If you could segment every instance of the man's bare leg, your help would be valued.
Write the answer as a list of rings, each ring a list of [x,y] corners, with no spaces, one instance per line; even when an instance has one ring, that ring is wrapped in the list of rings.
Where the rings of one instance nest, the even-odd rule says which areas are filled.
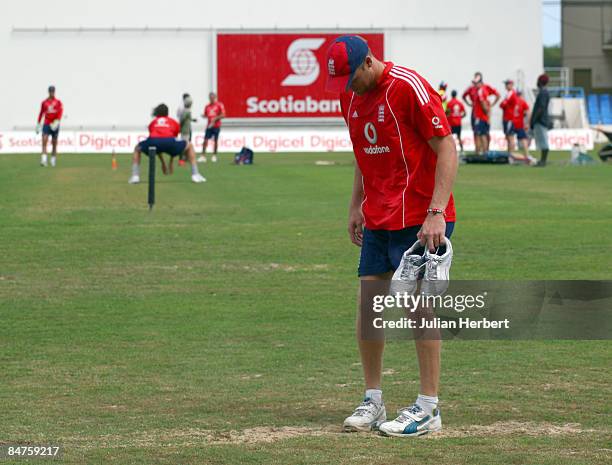
[[[51,165],[53,168],[56,164],[57,149],[58,141],[58,137],[52,137],[52,150],[51,161]]]
[[[384,339],[380,341],[366,340],[362,338],[361,303],[361,287],[363,281],[384,280],[390,280],[393,273],[386,273],[386,274],[366,276],[361,276],[360,289],[358,300],[358,306],[356,330],[356,334],[364,376],[365,386],[366,389],[381,389],[381,384],[384,348],[385,344]]]
[[[441,340],[415,340],[415,344],[416,348],[419,365],[420,379],[420,393],[427,396],[436,397],[438,394],[441,362],[440,358],[441,350]]]
[[[132,161],[132,173],[128,183],[135,184],[140,182],[140,171],[141,151],[139,145],[136,145],[134,149]]]
[[[199,161],[201,162],[205,162],[207,161],[206,154],[207,147],[209,139],[204,139],[203,143],[201,157],[200,155]]]
[[[42,138],[42,151],[41,158],[40,162],[41,166],[47,166],[47,153],[48,135],[43,133]]]
[[[186,147],[184,153],[187,157],[187,159],[191,166],[192,178],[194,182],[204,182],[206,179],[201,176],[198,169],[196,157],[196,151],[192,143],[188,142]],[[196,181],[196,177],[197,179],[201,178],[201,181]]]
[[[352,414],[344,420],[343,427],[344,431],[370,431],[376,428],[386,420],[386,412],[382,396],[381,384],[382,370],[382,361],[384,349],[384,334],[372,327],[372,331],[362,326],[370,324],[362,320],[362,313],[369,316],[370,312],[366,308],[362,309],[362,293],[368,293],[379,294],[376,285],[364,289],[364,282],[381,281],[382,288],[387,287],[383,280],[389,280],[392,276],[391,272],[379,275],[364,276],[360,277],[360,286],[358,298],[356,329],[356,334],[364,376],[365,386],[365,399],[355,410]]]

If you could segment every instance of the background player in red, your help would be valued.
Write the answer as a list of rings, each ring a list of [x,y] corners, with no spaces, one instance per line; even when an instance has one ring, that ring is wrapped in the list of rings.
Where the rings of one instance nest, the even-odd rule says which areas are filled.
[[[446,108],[447,119],[451,128],[451,133],[456,136],[460,147],[461,156],[464,152],[464,150],[461,136],[462,120],[466,114],[465,107],[457,97],[457,91],[453,90],[451,93],[451,98],[448,102]]]
[[[343,36],[334,41],[327,53],[328,90],[339,93],[343,116],[348,127],[356,160],[353,188],[349,211],[348,231],[351,241],[361,248],[358,272],[362,291],[366,282],[389,280],[404,261],[404,252],[418,245],[427,252],[439,251],[439,267],[450,267],[451,248],[444,238],[452,234],[455,218],[454,204],[451,192],[457,168],[456,149],[439,95],[428,82],[412,70],[376,59],[363,39],[357,36]],[[381,387],[384,340],[364,339],[362,331],[362,313],[358,312],[357,337],[365,379],[365,399],[343,423],[346,431],[370,430],[379,425],[381,433],[393,436],[409,437],[441,430],[441,417],[437,406],[440,369],[440,340],[417,339],[416,346],[420,375],[420,392],[414,404],[401,410],[399,418],[387,422]]]
[[[47,166],[47,147],[49,136],[51,136],[52,144],[51,166],[55,167],[56,163],[58,139],[61,119],[63,114],[63,106],[61,101],[55,97],[55,86],[51,85],[48,89],[48,97],[42,102],[39,114],[37,119],[36,134],[40,132],[42,123],[42,152],[40,162],[41,166]]]
[[[141,153],[147,154],[150,147],[156,147],[158,155],[162,164],[162,170],[164,174],[172,174],[173,170],[173,158],[184,153],[191,165],[192,173],[191,179],[195,183],[201,183],[207,180],[199,173],[196,161],[196,155],[195,150],[191,142],[177,139],[180,132],[180,124],[175,120],[168,117],[169,112],[167,106],[162,103],[153,110],[153,114],[154,118],[148,126],[149,133],[149,137],[136,145],[133,156],[132,175],[128,182],[131,184],[136,184],[140,182],[140,169]],[[170,156],[169,166],[166,165],[162,155],[164,152]]]
[[[523,99],[521,91],[517,91],[516,103],[514,109],[513,124],[518,141],[519,148],[525,157],[526,162],[529,162],[531,158],[529,151],[529,138],[525,129],[525,122],[529,117],[529,104]]]
[[[214,146],[212,158],[213,163],[217,161],[218,142],[221,126],[221,121],[225,116],[225,106],[218,99],[215,93],[211,92],[209,95],[209,99],[210,103],[205,107],[203,116],[207,118],[207,127],[205,132],[205,136],[203,144],[202,155],[197,161],[203,162],[207,161],[205,155],[208,143],[211,138],[214,139]]]
[[[490,119],[491,109],[498,101],[500,96],[496,89],[484,83],[480,75],[480,80],[475,83],[477,89],[476,98],[474,102],[474,109],[476,138],[478,139],[477,149],[478,153],[483,153],[489,151],[490,137]],[[492,95],[496,97],[492,103],[490,99]]]
[[[470,121],[474,140],[475,148],[476,152],[481,152],[478,144],[478,138],[476,137],[475,112],[474,105],[477,100],[477,95],[478,89],[475,83],[482,81],[482,75],[480,72],[476,72],[470,86],[463,92],[462,98],[466,105],[471,107]]]
[[[507,149],[509,153],[515,150],[514,138],[515,132],[514,126],[513,124],[515,116],[515,107],[517,104],[517,97],[516,92],[514,89],[514,83],[510,78],[504,81],[506,89],[506,94],[500,105],[503,111],[502,124],[507,143]]]

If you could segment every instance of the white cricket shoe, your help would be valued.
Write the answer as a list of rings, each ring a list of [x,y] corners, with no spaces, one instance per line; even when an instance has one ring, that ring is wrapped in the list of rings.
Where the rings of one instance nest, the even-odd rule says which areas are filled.
[[[424,256],[425,262],[425,270],[421,287],[421,293],[428,295],[440,295],[446,292],[449,285],[450,273],[450,269],[452,261],[453,251],[451,243],[449,239],[445,237],[445,244],[440,246],[433,254],[427,250]],[[441,255],[439,253],[442,248],[444,249]]]
[[[191,178],[192,182],[197,183],[202,183],[206,182],[206,178],[205,178],[200,174],[198,173],[191,176]]]
[[[140,183],[140,176],[138,175],[132,175],[128,181],[129,184],[136,184]]]
[[[353,432],[362,431],[367,432],[377,428],[382,423],[386,421],[386,411],[383,401],[380,404],[369,398],[365,398],[363,402],[356,408],[352,415],[345,419],[343,425],[343,430],[346,432]]]
[[[44,167],[47,167],[47,155],[42,153],[40,161],[40,165]]]
[[[422,278],[424,270],[425,247],[421,245],[418,240],[403,254],[400,264],[394,273],[390,285],[390,295],[402,294],[406,293],[410,295],[414,293],[416,289],[418,280]]]
[[[50,163],[51,167],[55,167],[56,165],[56,157],[54,156],[52,156],[50,160]]]
[[[207,158],[204,156],[200,156],[197,160],[198,163],[205,163],[207,162]]]
[[[213,155],[211,159],[213,163],[216,163],[218,160],[216,155]]]
[[[428,415],[419,405],[414,404],[411,406],[398,410],[399,416],[394,420],[386,422],[380,425],[379,430],[382,435],[397,437],[415,437],[434,432],[440,431],[442,427],[441,415],[439,409],[435,409],[432,415]]]

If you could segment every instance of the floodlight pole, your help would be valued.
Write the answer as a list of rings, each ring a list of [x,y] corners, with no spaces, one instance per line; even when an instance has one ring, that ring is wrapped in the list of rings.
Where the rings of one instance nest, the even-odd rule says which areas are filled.
[[[149,165],[149,169],[148,176],[149,174],[148,185],[148,199],[149,211],[151,211],[155,203],[155,178],[156,162],[157,150],[154,146],[148,148]]]

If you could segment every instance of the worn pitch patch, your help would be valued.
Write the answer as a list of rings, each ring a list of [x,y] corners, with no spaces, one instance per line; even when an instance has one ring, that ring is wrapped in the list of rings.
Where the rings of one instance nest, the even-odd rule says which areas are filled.
[[[264,426],[249,428],[243,430],[219,431],[194,428],[146,431],[125,435],[105,435],[90,437],[67,437],[61,438],[63,444],[67,444],[86,449],[100,448],[155,447],[161,444],[182,446],[272,443],[288,439],[304,437],[335,437],[340,438],[358,434],[369,434],[372,438],[389,439],[369,433],[344,433],[338,425],[328,425],[320,427],[290,426],[276,427]],[[586,429],[577,423],[556,424],[547,422],[500,421],[487,425],[473,425],[461,427],[444,427],[441,432],[425,435],[415,441],[431,438],[433,440],[451,438],[501,436],[514,436],[518,435],[534,437],[571,435],[591,433],[604,433],[604,430]]]

